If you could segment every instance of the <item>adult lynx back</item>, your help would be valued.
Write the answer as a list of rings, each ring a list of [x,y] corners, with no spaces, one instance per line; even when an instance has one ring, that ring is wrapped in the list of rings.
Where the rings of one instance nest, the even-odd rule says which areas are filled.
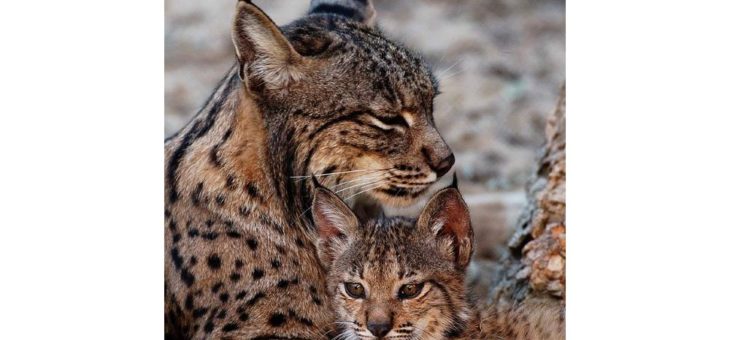
[[[327,338],[335,323],[325,290],[325,274],[315,251],[311,212],[312,182],[304,179],[313,175],[344,198],[363,194],[384,205],[409,206],[454,164],[454,157],[434,126],[432,111],[437,84],[423,61],[370,26],[375,13],[370,3],[362,0],[313,1],[307,16],[279,29],[257,6],[245,1],[238,1],[232,33],[238,61],[222,81],[198,114],[165,144],[166,177],[165,228],[165,316],[167,337],[186,339],[219,338]]]

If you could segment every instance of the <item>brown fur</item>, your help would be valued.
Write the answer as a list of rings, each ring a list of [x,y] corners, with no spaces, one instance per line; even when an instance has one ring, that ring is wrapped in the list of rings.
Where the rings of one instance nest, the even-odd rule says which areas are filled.
[[[317,339],[331,337],[334,318],[325,289],[325,271],[317,258],[312,229],[310,181],[301,179],[316,173],[324,184],[349,196],[371,188],[364,194],[383,204],[409,205],[453,164],[453,156],[433,125],[432,102],[437,87],[426,67],[419,58],[366,25],[343,16],[316,12],[280,29],[258,8],[247,2],[239,1],[233,27],[233,38],[238,60],[197,115],[182,130],[165,142],[166,181],[165,196],[165,325],[167,337],[180,339],[273,337]]]
[[[494,339],[543,340],[564,339],[563,307],[553,301],[512,304],[503,303],[490,306],[480,306],[471,299],[465,283],[465,269],[470,259],[473,236],[467,208],[456,188],[448,188],[440,191],[430,200],[417,220],[400,217],[370,219],[361,223],[347,205],[326,189],[317,189],[315,196],[315,219],[320,237],[318,244],[320,258],[328,268],[327,289],[333,304],[341,337],[345,339],[377,338],[390,339]],[[398,295],[399,289],[407,284],[424,284],[421,293],[412,298],[403,298]],[[351,296],[345,287],[349,282],[364,286],[365,296],[360,298]],[[376,333],[381,325],[386,325],[383,334]]]
[[[465,279],[465,270],[471,255],[473,236],[467,208],[456,188],[448,188],[437,192],[424,209],[417,221],[401,217],[373,219],[359,224],[353,212],[333,194],[325,189],[318,189],[315,198],[315,221],[320,232],[319,249],[320,257],[329,269],[327,286],[343,337],[349,339],[368,338],[378,334],[377,325],[386,325],[382,338],[439,339],[450,337],[470,338],[478,328],[477,316],[467,298]],[[362,285],[366,292],[364,298],[357,298],[348,294],[346,286],[349,282]],[[398,294],[407,283],[422,287],[419,294],[407,299]]]

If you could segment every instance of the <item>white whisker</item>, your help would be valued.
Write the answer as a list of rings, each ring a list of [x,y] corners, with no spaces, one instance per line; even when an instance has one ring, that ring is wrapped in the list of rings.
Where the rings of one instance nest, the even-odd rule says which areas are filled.
[[[305,179],[313,177],[311,176],[318,177],[323,177],[349,173],[364,172],[371,172],[388,170],[390,169],[363,169],[359,170],[356,170],[346,171],[327,173],[319,174],[315,174],[304,176],[292,176],[289,178],[298,179]]]
[[[333,188],[336,188],[350,183],[366,181],[367,180],[372,180],[378,177],[378,176],[382,176],[384,174],[374,174],[371,176],[366,176],[360,177],[344,182],[336,184]]]
[[[363,187],[368,185],[375,184],[382,181],[384,179],[381,179],[383,178],[372,181],[373,182],[354,184],[356,185],[349,186],[345,188],[335,191],[335,194],[341,193],[341,192],[358,187]]]
[[[378,188],[382,186],[385,183],[373,183],[378,185],[375,186],[367,189],[365,189],[363,190],[354,194],[343,199],[343,201],[345,201],[356,196],[365,192],[373,190]]]

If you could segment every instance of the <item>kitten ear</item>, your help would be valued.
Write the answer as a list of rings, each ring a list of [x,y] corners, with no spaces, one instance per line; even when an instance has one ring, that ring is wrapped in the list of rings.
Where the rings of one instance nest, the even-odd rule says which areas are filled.
[[[437,192],[429,201],[417,220],[417,228],[423,232],[428,232],[434,234],[437,239],[446,240],[448,245],[448,251],[453,257],[457,268],[464,270],[468,266],[473,250],[473,232],[470,220],[469,212],[465,202],[459,192],[455,187],[451,186]]]
[[[287,86],[290,82],[299,80],[302,76],[301,70],[302,66],[302,58],[295,50],[287,39],[273,21],[259,8],[248,1],[237,1],[237,10],[233,25],[232,34],[233,43],[240,66],[240,77],[246,81],[248,87],[255,90],[263,87],[273,90],[281,89]]]
[[[325,188],[315,184],[315,190],[312,210],[314,222],[317,228],[318,234],[318,255],[327,269],[338,255],[339,256],[345,249],[357,230],[359,222],[356,216],[345,203],[336,194]]]

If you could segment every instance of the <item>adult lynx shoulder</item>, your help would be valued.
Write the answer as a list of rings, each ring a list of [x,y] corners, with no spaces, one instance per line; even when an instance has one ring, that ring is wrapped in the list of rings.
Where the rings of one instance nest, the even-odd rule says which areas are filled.
[[[165,142],[165,333],[171,338],[193,339],[214,338],[327,338],[335,322],[325,290],[325,272],[317,257],[310,208],[313,189],[309,180],[299,180],[314,174],[342,196],[365,195],[382,205],[409,206],[452,166],[455,159],[433,124],[432,108],[437,85],[423,61],[370,26],[375,12],[368,0],[314,1],[307,16],[280,28],[256,6],[247,1],[238,1],[232,31],[237,61],[202,108],[186,126]]]

